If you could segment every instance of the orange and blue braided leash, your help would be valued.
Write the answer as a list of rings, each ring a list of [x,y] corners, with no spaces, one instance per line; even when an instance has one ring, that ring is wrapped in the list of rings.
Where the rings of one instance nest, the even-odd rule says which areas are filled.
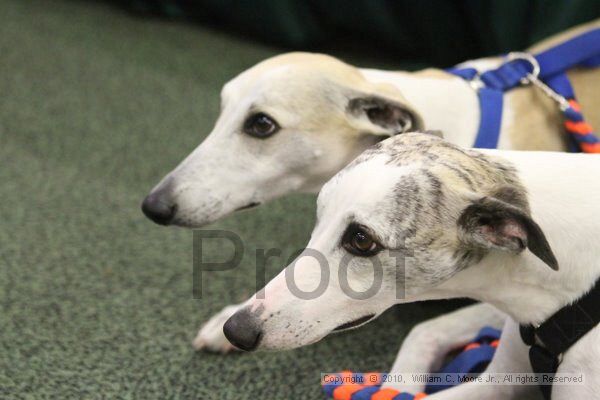
[[[586,122],[581,111],[581,107],[577,101],[573,98],[568,99],[569,107],[563,111],[565,118],[564,125],[566,130],[570,135],[572,139],[582,152],[589,153],[600,153],[600,139],[595,134],[591,125]]]
[[[382,384],[391,378],[388,374],[376,372],[362,373],[343,371],[338,373],[324,375],[321,382],[325,394],[335,400],[420,400],[430,395],[454,386],[460,382],[433,383],[426,386],[424,392],[414,393],[400,392],[392,388],[382,388]],[[478,374],[485,370],[492,358],[499,343],[500,331],[490,327],[483,327],[472,342],[463,347],[459,353],[452,359],[438,372],[442,374],[457,376],[468,374]]]

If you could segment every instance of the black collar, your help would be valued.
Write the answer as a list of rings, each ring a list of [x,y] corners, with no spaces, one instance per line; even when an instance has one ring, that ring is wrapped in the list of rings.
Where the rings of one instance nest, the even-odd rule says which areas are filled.
[[[565,306],[537,327],[530,325],[520,325],[520,332],[522,339],[526,345],[530,346],[529,357],[534,373],[555,374],[564,353],[582,337],[600,323],[600,278],[588,293],[570,305]],[[551,385],[540,385],[541,389],[545,399],[550,400]]]

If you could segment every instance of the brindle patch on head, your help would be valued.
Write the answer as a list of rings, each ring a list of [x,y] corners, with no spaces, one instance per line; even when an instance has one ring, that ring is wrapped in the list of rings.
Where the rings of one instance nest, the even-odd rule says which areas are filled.
[[[438,151],[444,148],[459,149],[459,148],[445,141],[435,132],[411,132],[399,135],[381,142],[370,148],[365,151],[351,163],[348,167],[360,164],[371,159],[376,156],[385,156],[387,160],[387,164],[398,166],[407,165],[416,162],[429,160],[430,161],[435,161],[439,159]],[[430,151],[435,148],[437,151]]]
[[[390,214],[390,219],[398,231],[402,233],[402,240],[409,240],[415,237],[418,231],[417,217],[421,212],[423,206],[420,200],[421,196],[421,188],[419,183],[416,178],[412,176],[408,176],[397,184],[393,192],[393,201],[395,205]],[[402,213],[397,211],[402,209]],[[397,234],[396,237],[401,236]]]
[[[349,168],[377,157],[383,157],[387,165],[402,167],[410,166],[411,172],[400,179],[386,203],[393,204],[387,211],[400,251],[409,251],[414,255],[412,268],[417,272],[405,271],[398,275],[407,285],[434,285],[442,282],[461,270],[479,261],[486,253],[482,249],[466,247],[458,237],[457,219],[470,198],[490,196],[501,200],[529,213],[527,194],[517,175],[516,169],[507,161],[473,150],[465,150],[432,135],[419,133],[407,133],[386,140],[371,148],[354,161]]]
[[[526,190],[520,182],[515,168],[507,161],[470,149],[463,149],[434,135],[415,132],[401,135],[382,142],[376,147],[371,149],[370,154],[362,154],[367,159],[379,154],[384,154],[388,157],[387,164],[400,166],[417,163],[431,174],[449,186],[459,186],[482,195],[495,196],[517,206],[526,208],[527,200]],[[362,162],[357,159],[357,163]]]

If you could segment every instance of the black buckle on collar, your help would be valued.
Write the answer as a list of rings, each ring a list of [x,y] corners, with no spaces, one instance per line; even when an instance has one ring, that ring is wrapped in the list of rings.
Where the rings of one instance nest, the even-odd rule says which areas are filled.
[[[539,338],[536,339],[536,328],[531,325],[520,325],[520,334],[523,341],[526,345],[530,346],[529,355],[529,359],[534,373],[539,374],[541,373],[554,375],[558,368],[560,361],[559,355],[553,353],[547,348],[538,343]],[[545,399],[549,400],[550,398],[552,386],[551,384],[540,384],[540,389]]]
[[[520,325],[520,335],[524,343],[528,346],[533,346],[535,343],[535,329],[533,325]]]
[[[539,345],[534,345],[530,347],[529,355],[530,361],[532,365],[533,370],[537,373],[554,374],[558,368],[559,362],[559,357],[553,354],[547,349]]]
[[[534,372],[554,375],[558,369],[559,361],[558,357],[542,346],[536,344],[531,346],[529,352],[529,358]],[[539,387],[545,399],[549,400],[551,397],[552,383],[547,383],[545,384],[540,384]]]

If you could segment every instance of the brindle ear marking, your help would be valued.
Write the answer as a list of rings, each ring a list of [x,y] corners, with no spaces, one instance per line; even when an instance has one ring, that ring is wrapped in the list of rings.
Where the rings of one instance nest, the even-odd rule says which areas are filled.
[[[356,117],[365,117],[373,124],[381,128],[383,128],[384,132],[373,132],[371,133],[386,134],[390,136],[400,133],[422,129],[423,125],[421,118],[413,111],[407,107],[397,102],[383,97],[375,96],[352,98],[348,103],[347,110],[350,114]]]
[[[543,232],[538,224],[528,215],[516,207],[494,198],[485,197],[470,204],[463,212],[458,220],[458,224],[462,231],[464,239],[471,244],[479,247],[492,248],[518,253],[527,248],[542,261],[554,270],[558,270],[558,263]]]

